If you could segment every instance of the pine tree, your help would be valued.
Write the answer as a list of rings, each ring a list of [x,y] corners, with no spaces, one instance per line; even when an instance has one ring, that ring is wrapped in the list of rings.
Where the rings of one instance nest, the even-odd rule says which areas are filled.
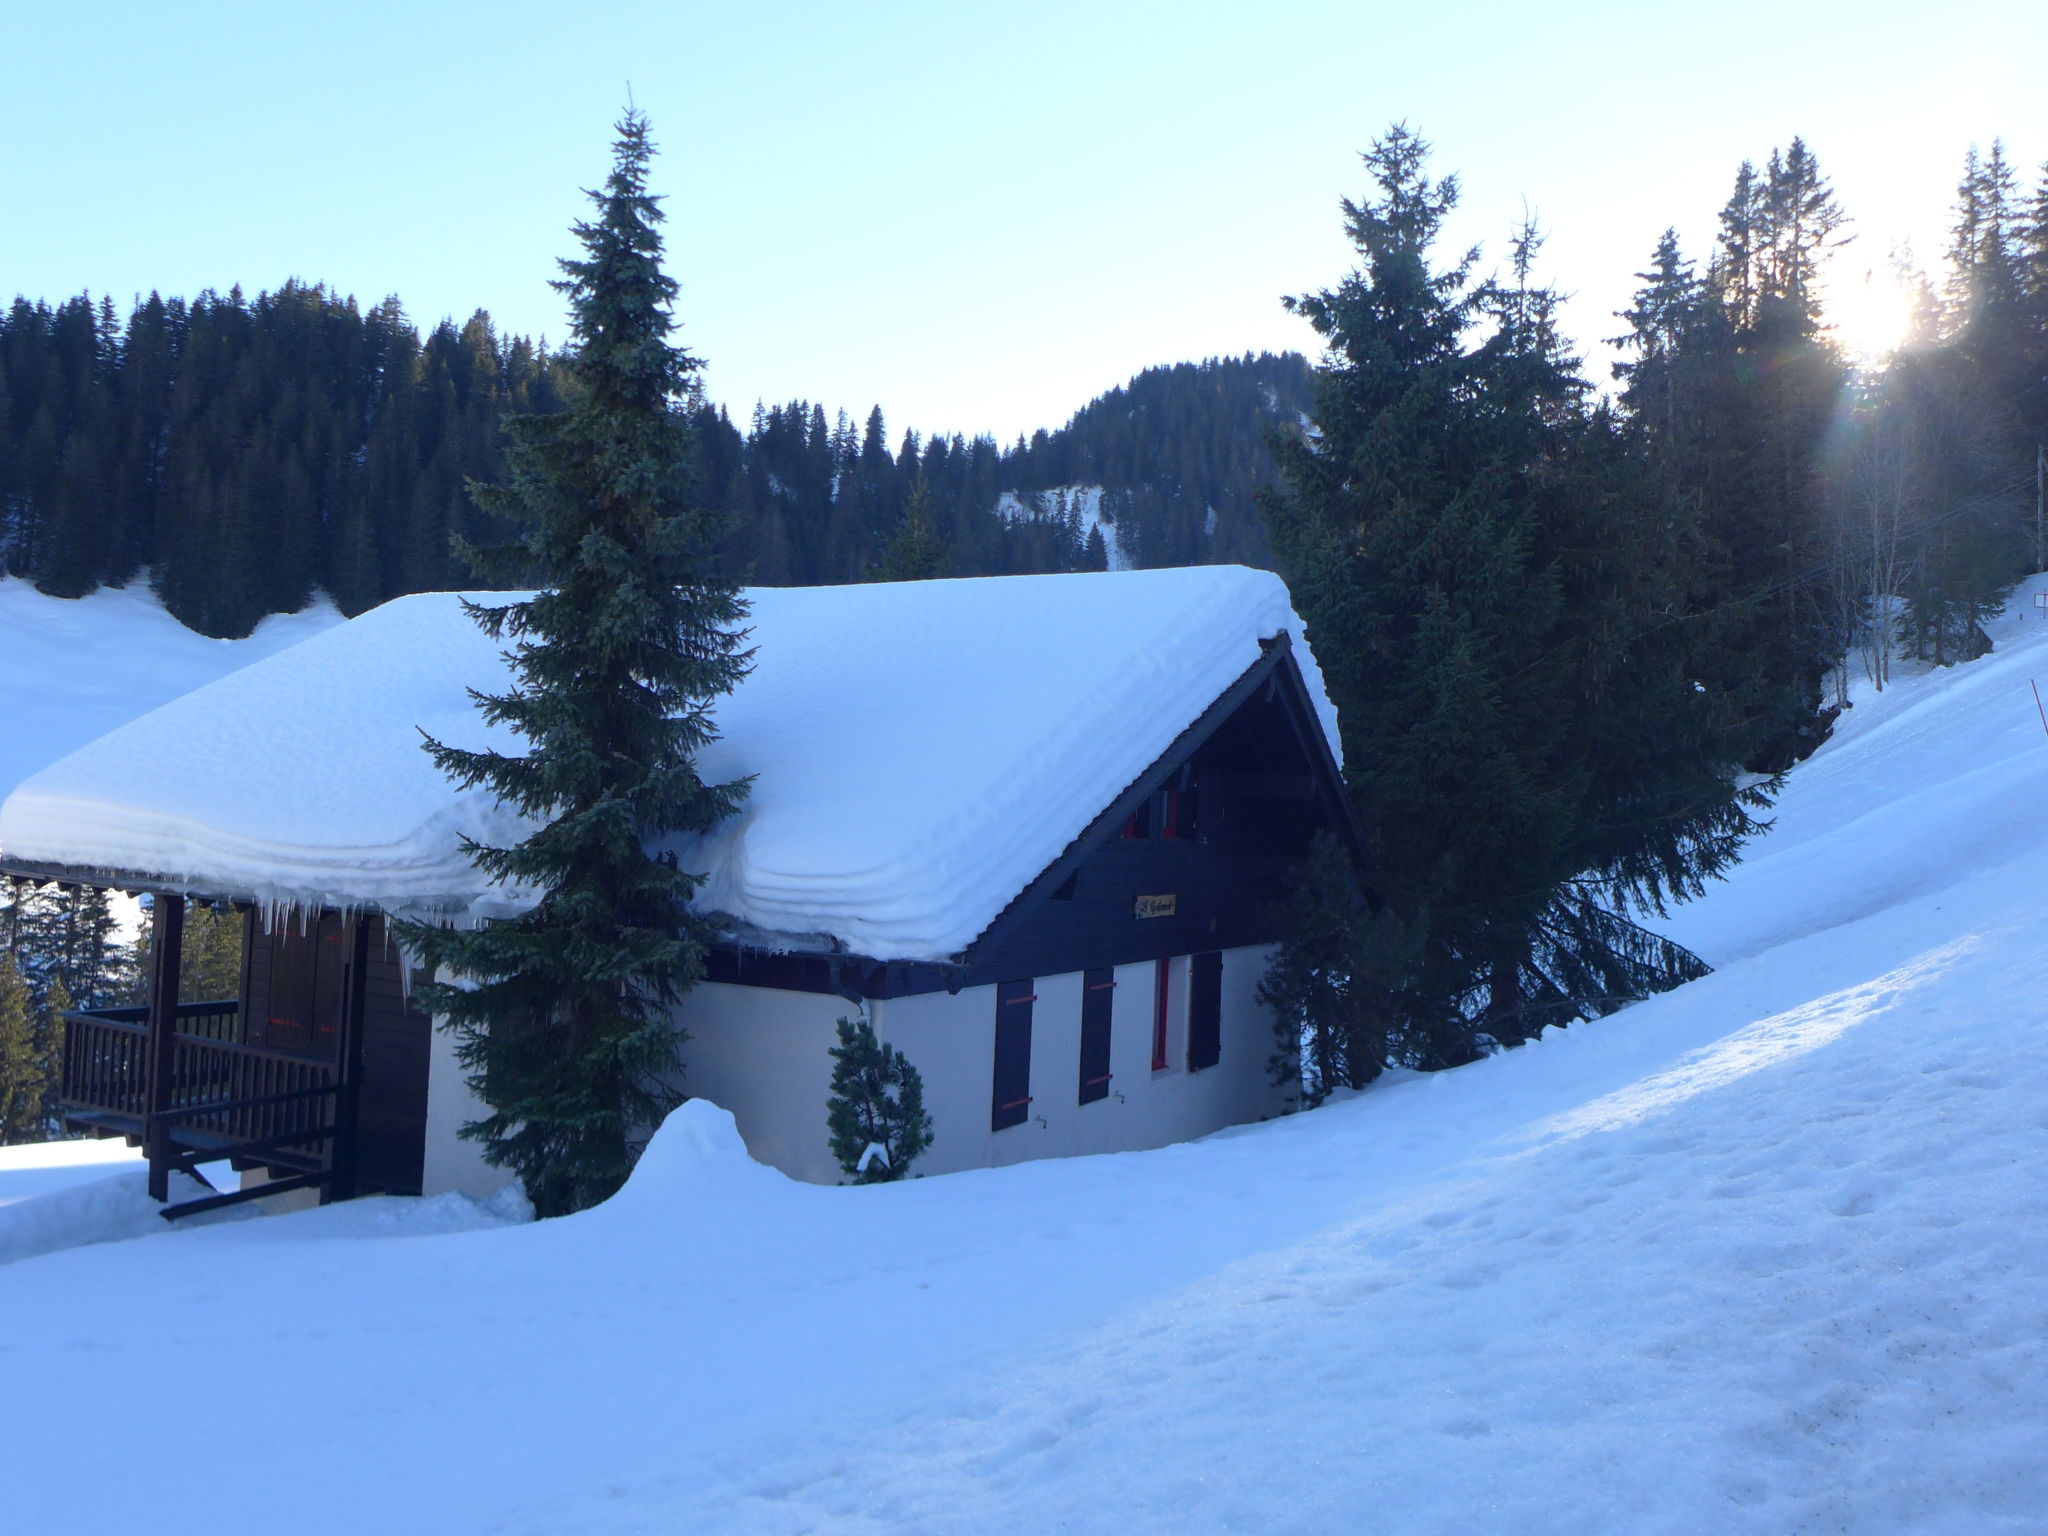
[[[238,997],[240,992],[243,951],[244,920],[242,914],[231,909],[218,911],[199,903],[187,903],[181,947],[180,1002],[213,1001]]]
[[[1416,931],[1384,907],[1374,912],[1361,890],[1348,852],[1329,833],[1318,833],[1298,872],[1280,927],[1285,936],[1257,989],[1258,1000],[1275,1018],[1276,1051],[1269,1063],[1274,1083],[1292,1093],[1304,1109],[1315,1107],[1339,1087],[1361,1088],[1390,1065],[1416,1057],[1403,1039],[1397,995],[1419,959]]]
[[[1703,642],[1694,648],[1696,677],[1727,722],[1746,722],[1745,763],[1774,774],[1818,746],[1827,728],[1822,681],[1837,660],[1820,579],[1827,534],[1821,453],[1842,399],[1845,366],[1825,334],[1818,281],[1823,259],[1839,242],[1843,216],[1811,152],[1797,138],[1760,173],[1747,161],[1738,170],[1706,277],[1696,282],[1669,232],[1661,240],[1618,345],[1635,354],[1618,367],[1627,426],[1654,472],[1661,498],[1688,520],[1685,579],[1674,598]]]
[[[28,985],[9,954],[0,951],[0,1145],[42,1141],[46,1135],[43,1112],[47,1069],[36,1048],[35,1013]]]
[[[879,1041],[871,1023],[864,1017],[855,1022],[842,1018],[836,1022],[837,1044],[830,1052],[834,1063],[827,1114],[830,1150],[851,1182],[865,1184],[901,1180],[917,1157],[933,1143],[930,1119],[922,1105],[922,1076],[897,1049]]]
[[[458,1035],[460,1057],[491,1113],[464,1128],[494,1164],[515,1169],[539,1213],[559,1214],[597,1203],[619,1188],[650,1131],[678,1100],[679,1034],[670,1011],[702,973],[707,927],[686,909],[701,879],[649,849],[657,838],[708,831],[740,804],[748,784],[706,785],[691,760],[715,735],[708,710],[745,672],[741,595],[709,568],[721,529],[688,492],[698,360],[670,341],[676,284],[661,270],[660,202],[646,191],[652,147],[645,117],[630,111],[618,124],[613,166],[593,219],[574,226],[583,256],[561,262],[572,317],[564,412],[511,420],[510,482],[476,491],[480,509],[528,528],[519,545],[469,553],[485,573],[538,570],[546,588],[527,600],[469,606],[482,628],[511,642],[515,689],[480,702],[485,717],[526,737],[525,756],[428,745],[438,765],[463,786],[483,786],[541,826],[514,848],[471,847],[475,865],[492,879],[539,893],[524,915],[466,931],[407,924],[404,941],[424,960],[474,984],[432,986],[422,996]]]
[[[950,557],[946,542],[934,529],[928,483],[921,476],[914,484],[899,524],[875,573],[875,579],[886,581],[924,580],[945,576],[948,572]]]
[[[1369,907],[1392,916],[1415,954],[1373,1037],[1395,1040],[1408,1063],[1440,1067],[1700,974],[1699,961],[1630,923],[1626,908],[1690,894],[1728,862],[1750,823],[1711,704],[1693,685],[1689,656],[1668,611],[1683,558],[1683,519],[1640,471],[1607,413],[1587,408],[1588,388],[1556,330],[1557,295],[1534,281],[1535,231],[1518,234],[1507,280],[1472,283],[1473,251],[1438,269],[1431,251],[1456,198],[1455,179],[1430,180],[1423,141],[1398,126],[1366,155],[1378,196],[1343,207],[1361,265],[1337,287],[1291,301],[1328,343],[1316,388],[1315,429],[1276,445],[1287,490],[1265,499],[1276,551],[1339,712],[1348,782],[1371,848]]]
[[[64,1015],[75,1005],[61,978],[53,978],[36,1013],[35,1052],[41,1067],[41,1118],[44,1136],[59,1136],[62,1122],[62,1094],[65,1029]]]

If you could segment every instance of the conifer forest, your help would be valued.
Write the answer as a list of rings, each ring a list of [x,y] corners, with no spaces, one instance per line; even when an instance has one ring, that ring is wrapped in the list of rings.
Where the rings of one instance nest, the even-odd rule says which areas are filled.
[[[1286,577],[1342,719],[1347,776],[1375,857],[1363,873],[1319,852],[1266,996],[1309,1030],[1307,1099],[1396,1065],[1443,1067],[1701,974],[1701,962],[1631,920],[1694,893],[1736,859],[1783,773],[1825,739],[1857,675],[1882,688],[1895,664],[1966,661],[1987,646],[1981,622],[2043,558],[2043,445],[2048,442],[2048,172],[2014,166],[1998,142],[1962,155],[1945,252],[1928,268],[1900,267],[1914,310],[1904,342],[1881,358],[1852,354],[1831,320],[1829,262],[1854,228],[1812,151],[1797,138],[1735,168],[1710,246],[1612,253],[1640,284],[1609,338],[1566,338],[1533,224],[1484,254],[1443,248],[1458,179],[1401,127],[1375,142],[1343,211],[1357,266],[1288,301],[1324,348],[1150,368],[1026,439],[948,436],[803,398],[734,412],[685,391],[696,496],[724,530],[713,560],[721,580],[773,585],[1239,562]],[[397,595],[470,583],[457,549],[510,538],[471,487],[505,478],[504,418],[564,409],[562,360],[478,314],[421,330],[394,296],[372,305],[296,280],[270,292],[16,299],[0,319],[0,566],[55,597],[147,581],[171,614],[203,634],[232,638],[323,593],[352,615]],[[110,938],[103,898],[43,892],[0,911],[0,1140],[45,1135],[52,1014],[70,999],[120,1000],[133,987],[133,956]],[[1591,370],[1582,349],[1607,340],[1619,361]]]

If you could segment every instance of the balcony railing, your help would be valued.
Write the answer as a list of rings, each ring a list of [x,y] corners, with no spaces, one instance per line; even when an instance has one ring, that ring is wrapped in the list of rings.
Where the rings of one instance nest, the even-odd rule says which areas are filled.
[[[67,1012],[62,1097],[67,1115],[101,1128],[141,1137],[155,1124],[173,1146],[229,1155],[260,1153],[264,1162],[311,1170],[325,1166],[334,1129],[339,1075],[334,1063],[241,1043],[237,1002],[230,1000],[179,1005],[172,1040],[169,1085],[154,1115],[149,1107],[146,1009],[132,1008]]]

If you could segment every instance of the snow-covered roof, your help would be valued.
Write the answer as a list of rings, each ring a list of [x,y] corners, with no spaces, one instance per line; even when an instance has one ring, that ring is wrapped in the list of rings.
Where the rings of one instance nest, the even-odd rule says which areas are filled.
[[[830,936],[871,957],[938,960],[959,952],[1261,654],[1261,642],[1286,630],[1335,753],[1335,717],[1281,580],[1243,567],[1201,568],[750,591],[753,671],[714,711],[721,739],[698,758],[706,779],[756,778],[741,812],[680,856],[707,876],[699,904],[769,933]],[[480,917],[519,909],[520,894],[488,888],[463,855],[460,838],[505,844],[527,829],[485,791],[458,791],[421,751],[421,731],[455,745],[519,750],[519,737],[483,725],[466,690],[502,691],[509,679],[500,650],[446,593],[403,597],[159,707],[28,778],[0,807],[0,852],[9,862],[129,873],[217,896]]]

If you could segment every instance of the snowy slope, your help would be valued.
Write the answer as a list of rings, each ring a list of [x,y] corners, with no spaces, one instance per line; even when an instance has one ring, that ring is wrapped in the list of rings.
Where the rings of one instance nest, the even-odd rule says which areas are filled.
[[[121,724],[168,701],[340,622],[342,616],[324,600],[298,614],[267,617],[244,641],[221,641],[198,635],[169,616],[141,584],[127,589],[102,589],[80,600],[45,597],[24,580],[0,576],[0,799],[32,773]]]
[[[1122,547],[1119,525],[1103,516],[1102,501],[1106,489],[1098,484],[1059,487],[1037,492],[1004,491],[999,495],[995,512],[1009,522],[1049,516],[1073,516],[1077,522],[1080,540],[1084,546],[1090,534],[1098,529],[1103,533],[1109,571],[1131,569],[1130,554]]]
[[[0,1433],[0,1484],[22,1529],[143,1527],[162,1532],[915,1533],[1745,1532],[2039,1532],[2048,1501],[2048,1017],[2041,807],[2048,752],[2026,679],[2048,668],[2048,627],[2009,623],[1994,657],[1863,702],[1789,787],[1776,828],[1740,874],[1672,924],[1723,968],[1676,993],[1449,1075],[1397,1078],[1310,1114],[1159,1151],[1044,1163],[859,1190],[798,1186],[747,1161],[724,1115],[700,1102],[675,1115],[618,1201],[564,1222],[430,1234],[487,1218],[385,1201],[53,1254],[0,1268],[0,1368],[36,1382],[36,1408]],[[189,1423],[213,1426],[288,1392],[306,1393],[290,1455],[223,1463],[135,1404],[175,1399]]]

